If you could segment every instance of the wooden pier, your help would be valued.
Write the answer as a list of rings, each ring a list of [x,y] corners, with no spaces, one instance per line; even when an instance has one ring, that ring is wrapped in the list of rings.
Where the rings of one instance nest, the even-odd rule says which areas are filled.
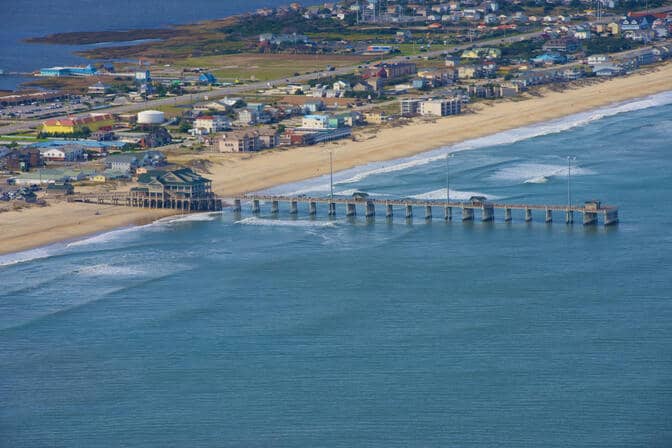
[[[243,202],[250,203],[252,213],[260,213],[262,203],[270,205],[270,213],[275,214],[280,212],[280,204],[284,204],[290,215],[296,215],[299,211],[299,204],[307,205],[309,216],[315,216],[318,212],[318,205],[323,205],[328,216],[336,216],[339,204],[344,210],[345,216],[351,217],[356,216],[358,207],[366,218],[375,217],[377,210],[384,210],[385,218],[393,218],[396,208],[406,219],[411,219],[416,211],[424,211],[424,219],[429,220],[434,219],[434,210],[441,210],[445,221],[453,220],[453,211],[459,211],[459,220],[464,221],[475,221],[477,212],[483,222],[495,221],[495,210],[503,210],[503,221],[508,222],[513,221],[513,212],[519,212],[525,222],[533,222],[533,211],[540,215],[544,223],[551,223],[554,219],[554,213],[559,214],[567,225],[574,223],[574,214],[581,215],[583,225],[597,225],[599,220],[606,226],[618,224],[618,207],[605,205],[597,201],[589,201],[581,205],[571,205],[509,204],[492,202],[485,200],[457,201],[437,200],[361,198],[288,196],[258,195],[247,195],[233,199],[233,212],[241,212]]]
[[[187,212],[221,211],[223,207],[223,203],[222,199],[214,196],[210,197],[176,197],[167,195],[163,196],[152,195],[150,196],[128,193],[94,193],[92,194],[79,194],[68,197],[68,202],[78,202],[105,205],[123,206],[140,208],[157,209],[172,209]]]
[[[501,210],[503,222],[511,222],[516,211],[525,222],[532,222],[535,212],[538,219],[546,223],[554,222],[556,215],[567,224],[573,224],[575,215],[581,215],[581,220],[584,225],[596,225],[600,222],[606,226],[618,224],[618,207],[605,205],[597,201],[589,201],[579,205],[512,204],[492,202],[485,200],[457,201],[406,199],[392,199],[290,196],[258,195],[247,195],[232,199],[234,212],[242,212],[243,203],[250,204],[250,211],[255,214],[262,213],[262,204],[269,205],[268,211],[272,214],[279,214],[282,207],[291,215],[299,215],[299,203],[305,207],[309,216],[316,216],[320,207],[324,208],[328,216],[336,216],[339,206],[346,217],[356,217],[359,211],[367,218],[375,217],[378,211],[383,211],[386,218],[392,218],[396,213],[400,213],[407,219],[412,219],[416,212],[424,213],[425,220],[431,220],[440,215],[447,221],[458,219],[462,221],[474,221],[479,217],[480,221],[487,222],[495,221],[496,215],[495,210]],[[187,198],[116,192],[115,193],[81,194],[70,196],[67,201],[155,209],[172,209],[187,212],[221,211],[226,201],[222,198],[212,196]],[[434,216],[437,210],[443,212]],[[460,215],[454,216],[454,211]]]

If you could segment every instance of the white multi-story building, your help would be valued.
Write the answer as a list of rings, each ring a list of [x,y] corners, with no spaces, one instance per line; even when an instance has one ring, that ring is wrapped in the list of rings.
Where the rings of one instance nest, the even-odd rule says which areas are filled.
[[[229,119],[223,116],[217,115],[211,116],[201,116],[197,118],[194,122],[194,129],[200,130],[205,132],[209,134],[227,130],[231,128],[231,123]]]
[[[455,97],[450,99],[439,99],[420,102],[420,115],[425,116],[444,116],[457,114],[461,113],[461,101]]]

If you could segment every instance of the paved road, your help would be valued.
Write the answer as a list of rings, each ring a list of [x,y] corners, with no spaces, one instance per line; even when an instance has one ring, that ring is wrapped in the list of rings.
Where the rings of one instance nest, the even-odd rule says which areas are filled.
[[[266,88],[268,83],[274,84],[299,83],[306,82],[317,77],[323,77],[326,72],[331,76],[352,73],[358,66],[339,67],[335,71],[306,74],[268,81],[250,83],[213,89],[213,90],[178,96],[161,98],[148,101],[96,110],[96,112],[103,111],[116,114],[134,112],[155,108],[160,106],[189,104],[210,99],[219,98],[229,95]],[[530,39],[541,35],[542,31],[527,33],[452,46],[426,52],[421,55],[411,56],[410,60],[439,55],[448,52],[452,52],[472,47],[478,47],[503,44]],[[42,120],[31,120],[0,127],[0,134],[7,134],[21,130],[37,128],[41,124]],[[406,56],[395,56],[381,61],[387,63],[403,62],[408,60]],[[67,118],[65,115],[52,118]]]

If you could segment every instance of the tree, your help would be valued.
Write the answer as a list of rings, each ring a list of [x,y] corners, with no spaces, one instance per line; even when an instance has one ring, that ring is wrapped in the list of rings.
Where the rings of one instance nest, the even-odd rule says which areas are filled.
[[[179,126],[179,131],[183,133],[187,133],[191,128],[191,123],[185,120],[182,120]]]

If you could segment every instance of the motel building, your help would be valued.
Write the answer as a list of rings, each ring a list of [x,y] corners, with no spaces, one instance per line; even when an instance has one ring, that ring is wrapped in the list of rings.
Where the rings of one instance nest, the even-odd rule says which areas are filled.
[[[114,123],[112,115],[108,114],[91,114],[84,117],[69,118],[63,119],[50,119],[43,122],[42,127],[42,132],[49,134],[72,134],[83,131],[86,128],[93,132],[103,129],[111,129]]]

